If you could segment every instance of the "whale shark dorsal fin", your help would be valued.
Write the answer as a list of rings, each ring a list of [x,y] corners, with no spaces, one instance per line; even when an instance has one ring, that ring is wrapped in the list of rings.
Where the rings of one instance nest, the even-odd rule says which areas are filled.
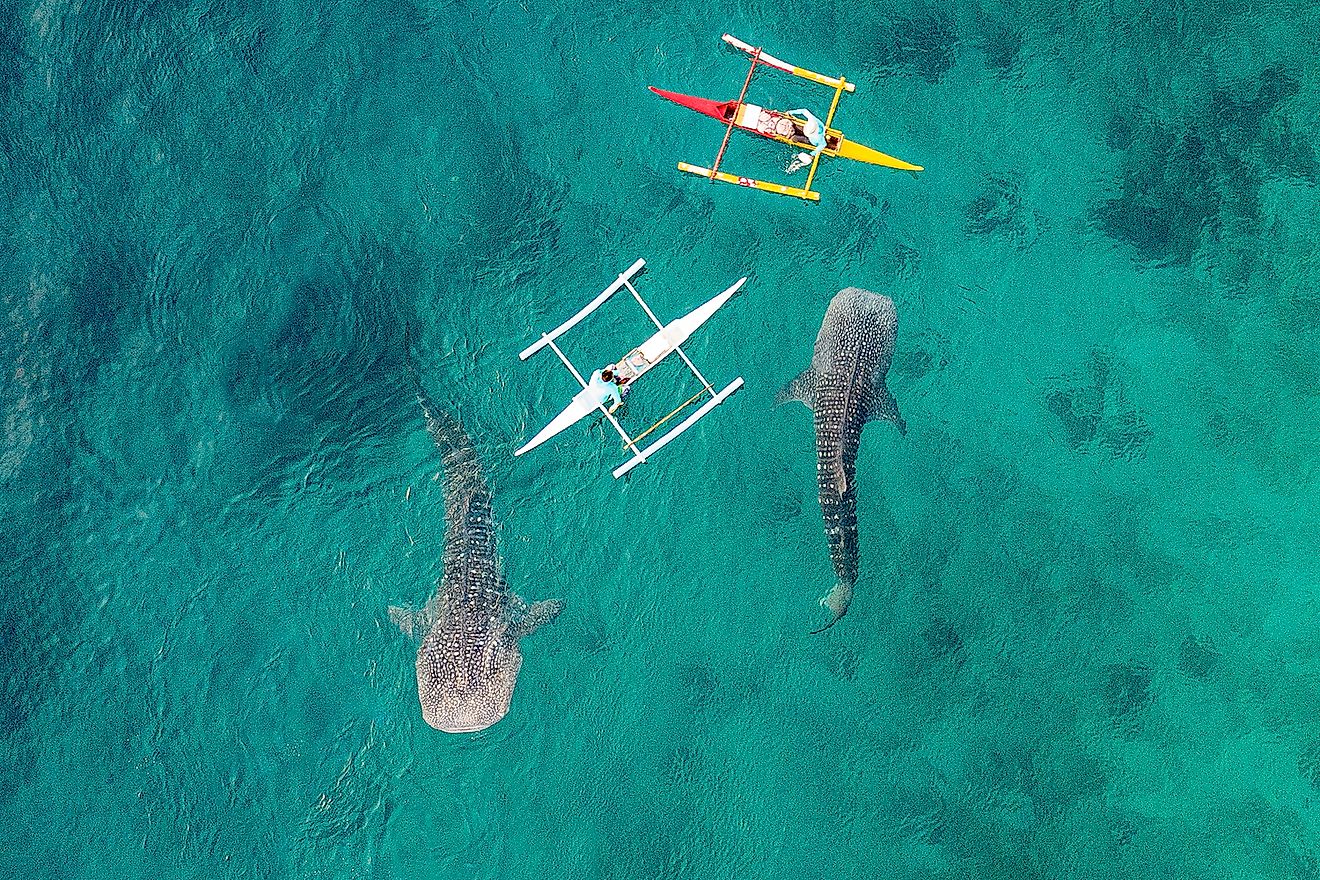
[[[779,391],[776,396],[776,403],[781,404],[791,401],[800,401],[814,411],[816,403],[816,396],[817,376],[813,368],[808,367]]]
[[[563,600],[545,600],[535,603],[516,614],[509,628],[508,633],[510,637],[516,640],[529,635],[537,629],[552,622],[563,609],[565,604]]]
[[[883,419],[894,422],[901,434],[905,435],[907,431],[906,424],[899,412],[896,401],[884,382],[880,380],[875,386],[871,388],[866,400],[867,420]]]

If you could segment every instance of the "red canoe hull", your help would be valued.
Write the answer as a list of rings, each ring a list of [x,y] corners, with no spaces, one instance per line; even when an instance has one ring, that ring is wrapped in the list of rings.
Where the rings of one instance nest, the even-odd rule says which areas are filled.
[[[737,101],[720,101],[692,96],[647,86],[652,92],[670,101],[727,124],[730,120],[730,116],[737,105]]]

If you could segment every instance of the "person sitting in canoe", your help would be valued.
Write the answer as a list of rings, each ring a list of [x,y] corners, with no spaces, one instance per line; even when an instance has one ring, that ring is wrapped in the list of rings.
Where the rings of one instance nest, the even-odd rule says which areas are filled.
[[[622,399],[612,367],[607,367],[602,370],[597,370],[592,373],[588,386],[602,405],[608,401],[612,401],[608,408],[608,412],[612,413],[622,404]]]
[[[802,134],[814,147],[810,154],[803,152],[797,154],[787,168],[788,173],[792,173],[802,168],[808,167],[812,162],[827,146],[825,126],[815,115],[805,108],[799,108],[788,112],[792,114],[801,115],[805,120],[802,129]]]

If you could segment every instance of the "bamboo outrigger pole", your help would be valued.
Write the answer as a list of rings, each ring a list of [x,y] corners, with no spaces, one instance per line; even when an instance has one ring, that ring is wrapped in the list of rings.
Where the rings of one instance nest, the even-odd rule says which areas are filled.
[[[741,108],[761,54],[761,48],[756,48],[752,54],[752,63],[727,127],[722,143],[708,178],[712,183],[716,179],[714,173],[718,170],[732,133],[736,124],[738,114]]]
[[[840,75],[837,87],[823,126],[825,130],[824,136],[828,138],[828,133],[842,94],[846,88],[852,85]],[[803,190],[810,191],[818,166],[821,153],[817,153],[814,157]]]

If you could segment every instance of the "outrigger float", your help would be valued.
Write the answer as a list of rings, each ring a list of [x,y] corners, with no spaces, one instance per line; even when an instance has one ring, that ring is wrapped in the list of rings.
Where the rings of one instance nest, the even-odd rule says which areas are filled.
[[[785,62],[728,34],[723,34],[724,42],[751,56],[752,63],[737,101],[722,102],[649,87],[652,92],[668,100],[720,121],[726,125],[725,134],[713,165],[709,168],[679,161],[678,170],[720,181],[813,201],[819,201],[819,193],[811,189],[821,156],[844,158],[911,172],[923,171],[923,167],[883,153],[845,138],[839,130],[830,127],[843,93],[855,91],[855,85],[841,77],[829,77]],[[801,188],[735,175],[719,169],[733,131],[737,128],[800,149],[812,150],[812,145],[804,133],[805,121],[786,113],[746,102],[745,98],[758,65],[768,66],[831,88],[835,91],[824,124],[826,131],[826,148],[812,158],[805,184]]]
[[[638,259],[609,286],[572,317],[541,337],[518,355],[523,362],[546,346],[555,353],[582,387],[569,404],[545,427],[513,454],[520,457],[595,412],[602,413],[623,439],[624,447],[634,454],[612,472],[616,480],[643,463],[744,386],[744,380],[739,376],[721,390],[716,390],[682,349],[682,344],[747,282],[745,277],[683,317],[662,324],[632,284],[632,280],[645,265],[644,259]],[[635,437],[630,436],[615,417],[588,387],[588,382],[556,343],[557,339],[623,289],[627,289],[657,328],[657,332],[613,365],[624,386],[629,385],[675,351],[701,384],[703,389]],[[641,441],[703,398],[707,398],[696,410],[647,446],[641,447]]]

